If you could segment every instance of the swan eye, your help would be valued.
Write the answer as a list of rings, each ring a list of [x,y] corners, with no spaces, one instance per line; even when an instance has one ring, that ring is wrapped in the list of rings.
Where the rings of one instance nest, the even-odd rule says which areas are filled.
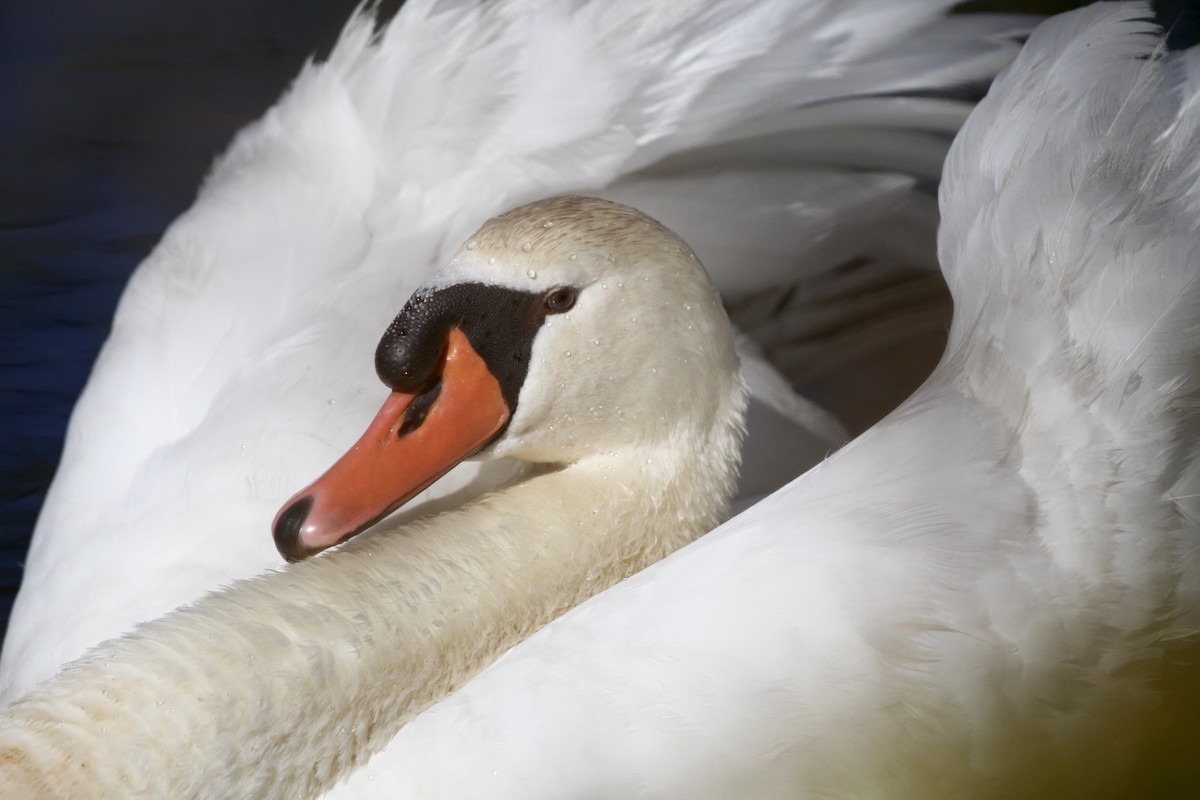
[[[577,298],[577,291],[571,287],[559,287],[552,290],[545,295],[544,305],[547,311],[551,313],[562,313],[571,309],[575,303]]]

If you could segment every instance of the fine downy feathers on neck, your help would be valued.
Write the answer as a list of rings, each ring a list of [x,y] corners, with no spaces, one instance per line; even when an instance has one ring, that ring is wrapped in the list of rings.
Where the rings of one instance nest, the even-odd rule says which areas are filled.
[[[314,796],[384,746],[411,717],[462,684],[493,658],[584,598],[658,559],[716,523],[721,503],[698,503],[693,488],[714,498],[731,483],[729,473],[704,476],[701,487],[685,487],[649,452],[591,459],[529,480],[467,508],[408,528],[370,533],[325,556],[234,586],[102,646],[14,706],[0,720],[0,790],[12,797]],[[710,448],[734,447],[736,435],[726,430]],[[712,451],[687,454],[689,464],[706,461]]]

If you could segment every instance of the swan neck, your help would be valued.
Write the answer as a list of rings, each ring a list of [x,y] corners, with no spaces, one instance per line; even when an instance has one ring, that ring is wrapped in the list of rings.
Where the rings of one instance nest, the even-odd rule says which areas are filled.
[[[13,766],[2,772],[6,796],[130,796],[130,786],[146,787],[143,796],[221,796],[290,797],[317,795],[387,744],[405,722],[458,687],[506,650],[569,608],[670,553],[719,522],[733,485],[741,423],[733,419],[688,451],[656,446],[597,456],[532,477],[469,506],[410,526],[378,529],[316,559],[235,585],[100,647],[9,709],[0,723],[0,756]]]

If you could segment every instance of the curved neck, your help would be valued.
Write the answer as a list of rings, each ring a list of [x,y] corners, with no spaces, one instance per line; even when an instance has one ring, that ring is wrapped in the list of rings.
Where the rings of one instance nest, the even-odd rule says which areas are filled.
[[[316,560],[243,582],[103,645],[9,709],[0,720],[0,794],[7,796],[132,796],[131,787],[143,786],[143,796],[222,796],[291,797],[316,794],[384,746],[407,720],[459,686],[498,655],[577,603],[651,563],[713,526],[724,509],[737,465],[710,463],[699,451],[686,455],[649,452],[597,457],[531,478],[465,508],[419,524],[360,537]],[[734,425],[723,436],[739,438]]]

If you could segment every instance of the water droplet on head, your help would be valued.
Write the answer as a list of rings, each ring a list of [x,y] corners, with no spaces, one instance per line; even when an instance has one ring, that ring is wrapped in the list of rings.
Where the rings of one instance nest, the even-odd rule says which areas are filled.
[[[564,356],[567,357],[571,357],[572,354],[570,350],[565,350],[564,352]]]
[[[529,279],[536,279],[538,273],[534,270],[530,269],[526,273]]]
[[[545,222],[544,222],[542,227],[547,229],[553,227],[554,223],[551,221],[547,221]]]
[[[611,254],[610,254],[606,256],[606,261],[610,262],[611,263],[615,262],[615,257]]]
[[[569,257],[568,257],[570,261],[576,261],[577,259],[577,255],[575,254],[570,254]]]
[[[494,265],[496,262],[496,258],[495,256],[491,256],[487,259],[487,263],[490,265]]]
[[[527,253],[531,251],[532,247],[530,243],[526,242],[521,245],[521,250]]]
[[[465,249],[470,250],[474,250],[477,246],[477,242],[474,240],[470,240],[465,244]]]

